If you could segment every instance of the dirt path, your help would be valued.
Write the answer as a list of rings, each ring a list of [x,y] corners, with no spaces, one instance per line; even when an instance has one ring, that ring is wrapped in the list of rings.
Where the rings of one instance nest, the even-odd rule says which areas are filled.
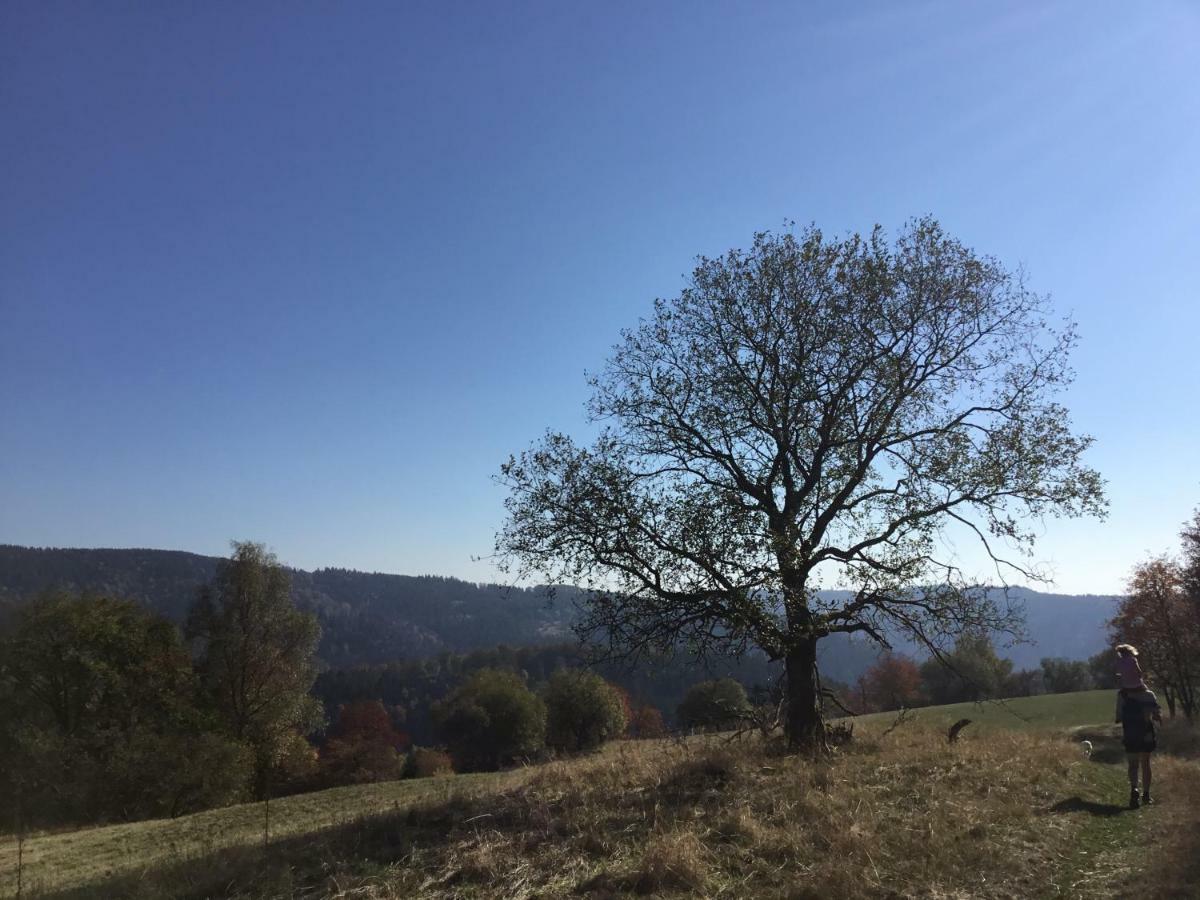
[[[1064,859],[1048,896],[1068,900],[1124,900],[1131,897],[1145,897],[1157,900],[1194,900],[1200,896],[1200,762],[1157,753],[1154,759],[1154,805],[1133,810],[1127,808],[1128,786],[1124,755],[1114,729],[1105,727],[1088,733],[1096,748],[1097,767],[1089,797],[1072,798],[1059,806],[1064,813],[1083,817],[1072,853]]]
[[[1200,761],[1180,760],[1165,756],[1155,760],[1154,787],[1155,804],[1141,811],[1134,857],[1138,863],[1119,880],[1114,897],[1152,897],[1158,900],[1194,900],[1200,896]]]

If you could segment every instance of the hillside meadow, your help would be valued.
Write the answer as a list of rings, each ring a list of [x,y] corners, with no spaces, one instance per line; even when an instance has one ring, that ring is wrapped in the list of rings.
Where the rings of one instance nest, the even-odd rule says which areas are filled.
[[[714,736],[678,741],[618,742],[591,756],[497,774],[387,783],[286,798],[272,803],[272,844],[262,851],[262,804],[249,804],[183,818],[33,837],[26,845],[25,896],[199,898],[537,898],[652,896],[804,898],[1194,897],[1200,875],[1196,862],[1200,772],[1195,761],[1160,755],[1156,762],[1158,806],[1128,811],[1123,767],[1086,758],[1077,740],[1085,733],[1103,750],[1112,739],[1108,691],[922,710],[885,735],[896,714],[866,717],[855,722],[855,739],[822,763],[781,753],[767,741]],[[0,855],[0,882],[11,897],[14,891],[14,845],[9,841]],[[977,720],[954,745],[947,744],[944,725],[964,716]]]
[[[1111,722],[1115,711],[1115,692],[1110,689],[1062,694],[1052,694],[985,703],[967,702],[913,709],[906,715],[911,721],[933,728],[946,728],[965,717],[972,722],[964,736],[972,730],[988,732],[996,730],[1040,731],[1062,731],[1072,727]],[[881,726],[886,727],[898,718],[896,712],[886,712],[855,717],[856,728]]]

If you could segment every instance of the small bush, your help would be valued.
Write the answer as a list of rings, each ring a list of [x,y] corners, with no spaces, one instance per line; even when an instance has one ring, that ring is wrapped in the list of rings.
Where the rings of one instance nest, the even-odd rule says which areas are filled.
[[[700,682],[689,689],[677,711],[680,724],[685,728],[709,730],[730,728],[747,715],[750,707],[745,690],[741,684],[729,678]]]
[[[644,705],[636,708],[628,725],[627,732],[630,737],[642,739],[654,739],[664,737],[667,731],[661,711],[651,705]]]
[[[385,743],[366,739],[347,738],[330,740],[322,750],[320,762],[322,779],[328,786],[360,784],[400,779],[405,759],[392,747]]]
[[[543,748],[546,728],[546,708],[542,700],[529,690],[522,678],[513,672],[483,669],[476,672],[433,709],[435,725],[455,761],[456,770],[494,770],[507,763],[535,754]]]
[[[403,772],[403,778],[423,778],[450,775],[454,773],[453,763],[449,754],[437,749],[414,747],[409,752],[406,759]]]
[[[545,693],[547,715],[546,742],[549,747],[564,752],[580,752],[595,749],[608,740],[620,736],[628,725],[624,704],[619,693],[600,676],[581,670],[561,669],[551,677]]]

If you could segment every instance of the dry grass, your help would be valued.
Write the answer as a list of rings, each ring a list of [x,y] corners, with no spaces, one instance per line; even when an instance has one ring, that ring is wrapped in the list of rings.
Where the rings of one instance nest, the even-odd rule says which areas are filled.
[[[165,820],[153,820],[95,828],[32,835],[25,841],[23,882],[26,896],[78,888],[131,876],[133,880],[144,880],[145,873],[160,868],[188,868],[193,861],[200,878],[210,866],[207,861],[222,853],[257,859],[263,836],[263,804],[251,803]],[[270,805],[270,830],[272,842],[346,826],[363,817],[404,810],[415,804],[443,801],[452,796],[501,789],[524,777],[523,771],[496,775],[471,775],[352,786],[276,799]],[[0,840],[0,898],[12,896],[16,885],[17,843],[12,836]],[[100,888],[96,897],[111,896]]]
[[[788,898],[983,898],[1093,895],[1046,876],[1051,870],[1070,869],[1076,841],[1096,817],[1088,813],[1089,796],[1113,791],[1109,768],[1088,762],[1069,742],[1039,734],[997,733],[949,747],[939,729],[901,729],[879,745],[863,739],[824,763],[777,754],[759,743],[736,745],[623,744],[587,759],[552,763],[532,773],[524,785],[499,795],[433,804],[277,850],[275,861],[241,870],[229,861],[221,896],[317,898],[615,897],[635,895]],[[177,896],[204,896],[215,889],[196,882]]]
[[[1125,811],[1124,767],[1088,761],[1073,741],[1043,731],[969,731],[952,747],[935,724],[905,726],[884,738],[881,725],[865,724],[854,742],[823,762],[780,754],[757,740],[728,746],[719,739],[618,743],[591,757],[555,762],[521,774],[507,789],[443,799],[431,796],[405,810],[278,843],[268,857],[246,849],[221,851],[203,860],[92,884],[71,897],[198,897],[395,900],[402,898],[614,898],[640,895],[745,898],[1052,898],[1195,897],[1200,876],[1200,764],[1162,756],[1156,759],[1157,806],[1136,812]],[[1101,726],[1094,730],[1102,751],[1112,735]],[[1183,748],[1191,736],[1179,732],[1168,743]]]
[[[1200,728],[1189,726],[1180,719],[1167,723],[1161,731],[1160,746],[1165,752],[1154,757],[1154,792],[1157,804],[1144,812],[1153,813],[1153,827],[1142,828],[1131,852],[1141,863],[1124,874],[1115,887],[1114,897],[1152,897],[1158,900],[1194,900],[1200,896],[1200,761]]]

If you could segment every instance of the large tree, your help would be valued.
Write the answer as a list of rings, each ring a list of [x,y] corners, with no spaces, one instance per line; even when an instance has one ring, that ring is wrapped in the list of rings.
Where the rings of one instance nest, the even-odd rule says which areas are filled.
[[[259,793],[266,791],[266,774],[279,761],[296,731],[313,727],[320,715],[319,705],[308,693],[316,676],[315,649],[321,633],[315,617],[296,608],[290,597],[290,575],[260,543],[234,542],[232,558],[222,564],[214,580],[202,590],[189,615],[187,633],[198,649],[197,667],[203,687],[230,736],[255,748]]]
[[[628,651],[674,648],[734,652],[756,645],[786,664],[787,733],[794,746],[818,746],[823,740],[816,661],[819,639],[835,633],[861,632],[886,646],[891,629],[901,628],[930,647],[942,647],[966,628],[1016,629],[1018,612],[978,590],[941,538],[956,529],[978,541],[1003,575],[1009,565],[1023,572],[1042,516],[1104,513],[1101,478],[1080,460],[1091,439],[1074,432],[1056,394],[1071,380],[1066,357],[1075,339],[1072,324],[1048,325],[1048,303],[994,259],[975,254],[927,218],[911,222],[891,243],[878,227],[866,237],[827,238],[817,229],[756,236],[751,249],[699,260],[690,284],[674,299],[656,301],[653,315],[622,335],[605,369],[592,378],[591,416],[605,427],[589,448],[555,432],[502,467],[509,517],[497,540],[498,553],[512,566],[589,589],[581,632]],[[853,587],[849,596],[818,593],[830,583]]]

